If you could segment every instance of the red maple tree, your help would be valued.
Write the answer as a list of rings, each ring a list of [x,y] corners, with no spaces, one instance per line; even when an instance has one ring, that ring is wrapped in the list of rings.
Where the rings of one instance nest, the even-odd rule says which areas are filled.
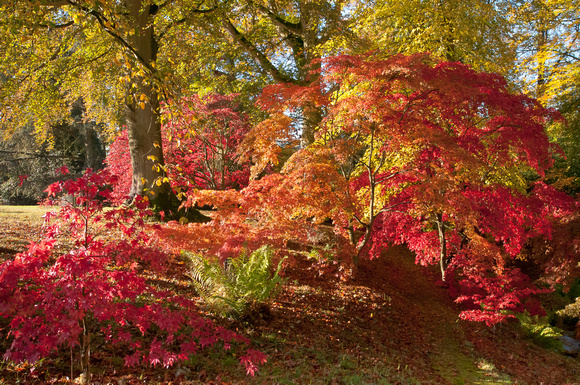
[[[162,128],[165,166],[172,188],[178,193],[184,193],[190,189],[203,189],[224,190],[232,188],[238,189],[247,185],[250,175],[248,162],[240,163],[237,149],[250,128],[249,119],[235,102],[236,95],[212,94],[204,97],[196,96],[182,99],[178,105],[166,106],[161,117],[166,121]],[[110,146],[106,161],[109,171],[120,178],[114,187],[113,194],[118,202],[123,202],[131,186],[131,167],[127,132],[123,131]]]
[[[515,260],[522,257],[522,247],[536,237],[550,239],[554,218],[577,215],[578,203],[540,180],[553,163],[553,153],[560,150],[548,141],[544,128],[547,123],[561,117],[554,111],[543,107],[534,99],[511,92],[505,80],[499,75],[477,72],[462,64],[437,61],[424,53],[408,56],[398,55],[385,60],[375,59],[373,55],[332,57],[324,61],[319,81],[311,86],[279,85],[266,87],[259,102],[271,117],[251,130],[244,142],[244,155],[253,160],[253,175],[257,176],[268,164],[277,163],[283,146],[298,147],[300,130],[291,117],[306,106],[319,105],[326,113],[317,130],[314,143],[304,148],[298,148],[279,173],[254,180],[239,193],[200,192],[190,198],[189,205],[200,201],[220,209],[213,225],[237,231],[222,231],[223,237],[247,234],[264,242],[310,241],[315,225],[330,220],[338,237],[341,250],[352,257],[355,269],[360,256],[375,256],[394,243],[404,243],[416,253],[417,264],[440,264],[442,280],[451,286],[458,300],[468,305],[463,318],[496,323],[510,316],[504,310],[533,309],[526,299],[540,291],[526,275],[515,267]],[[579,259],[578,250],[571,249],[559,257],[574,261]],[[252,220],[253,229],[247,227],[248,219]]]
[[[9,334],[11,345],[3,357],[12,361],[33,363],[59,348],[80,346],[84,382],[90,381],[90,356],[91,338],[96,334],[101,334],[107,343],[125,348],[125,365],[131,366],[143,363],[168,367],[179,361],[185,360],[200,349],[222,341],[226,350],[235,344],[247,345],[249,340],[217,325],[199,315],[194,301],[151,286],[138,272],[145,268],[161,273],[172,257],[159,249],[144,222],[145,217],[150,215],[147,199],[137,199],[132,208],[125,207],[103,210],[103,202],[111,198],[110,186],[116,181],[108,172],[92,173],[89,169],[81,178],[51,185],[46,191],[52,196],[63,192],[73,197],[74,201],[63,206],[59,212],[46,214],[46,234],[41,242],[31,244],[27,251],[0,265],[0,316],[10,321]],[[256,364],[265,361],[265,355],[249,348],[239,359],[250,375],[256,371]]]

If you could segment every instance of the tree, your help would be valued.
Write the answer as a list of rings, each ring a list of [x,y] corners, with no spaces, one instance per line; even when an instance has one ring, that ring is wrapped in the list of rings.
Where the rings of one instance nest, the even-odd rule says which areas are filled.
[[[8,338],[11,345],[2,358],[13,361],[33,363],[62,347],[79,347],[81,352],[82,383],[90,383],[90,361],[91,339],[99,333],[107,344],[124,347],[126,352],[125,365],[132,366],[144,363],[169,367],[195,353],[200,349],[221,342],[226,350],[236,343],[247,344],[248,340],[201,317],[193,301],[153,287],[137,272],[138,267],[146,265],[156,271],[163,271],[172,257],[160,251],[145,224],[145,218],[152,214],[147,208],[147,198],[139,198],[132,209],[125,206],[103,211],[103,202],[110,198],[110,187],[115,179],[107,172],[93,173],[89,171],[80,178],[53,184],[47,190],[50,196],[56,196],[62,192],[75,196],[75,205],[64,205],[58,213],[48,213],[45,238],[38,243],[30,245],[27,251],[0,265],[0,316],[10,321]],[[255,373],[257,363],[266,361],[262,353],[250,349],[240,359],[250,375]]]
[[[163,116],[166,121],[162,129],[164,156],[166,160],[165,170],[169,177],[172,188],[181,195],[192,189],[203,189],[222,190],[247,186],[249,175],[249,164],[240,162],[237,148],[250,128],[248,117],[239,110],[239,106],[234,101],[236,95],[225,96],[214,93],[203,98],[197,96],[185,99],[180,103],[180,107],[167,108]],[[120,178],[114,187],[114,195],[117,201],[123,201],[128,196],[130,185],[130,171],[128,167],[129,147],[127,134],[123,132],[112,144],[107,158],[108,169]]]
[[[580,47],[579,43],[580,12],[574,2],[563,0],[551,0],[547,1],[523,1],[513,11],[519,32],[517,36],[517,46],[520,59],[520,77],[529,93],[536,96],[545,105],[560,109],[568,122],[549,126],[550,137],[560,144],[566,155],[566,159],[559,159],[559,167],[562,171],[559,177],[559,183],[567,186],[568,191],[573,194],[580,192],[580,159],[578,155],[580,151],[580,122],[578,112],[580,101],[579,81],[580,77]]]
[[[379,59],[372,56],[341,56],[327,59],[318,85],[312,86],[277,85],[266,88],[260,104],[272,115],[249,133],[252,145],[247,155],[257,158],[256,167],[276,160],[279,144],[297,140],[288,113],[306,103],[321,105],[327,113],[317,130],[316,141],[290,158],[281,172],[254,181],[238,195],[201,194],[194,198],[226,210],[236,219],[251,218],[265,228],[278,230],[280,238],[300,236],[305,243],[313,225],[330,219],[356,265],[361,256],[376,256],[391,243],[405,243],[416,253],[418,264],[440,264],[442,280],[451,284],[449,273],[460,278],[462,294],[458,298],[482,307],[463,316],[495,323],[507,317],[500,310],[519,310],[526,296],[538,291],[529,279],[512,264],[526,242],[536,236],[550,237],[551,218],[578,210],[577,203],[540,181],[530,186],[522,173],[534,173],[541,179],[553,163],[553,153],[559,150],[549,143],[543,127],[560,116],[554,111],[544,108],[534,99],[511,93],[507,82],[499,75],[476,72],[463,64],[442,62],[423,54]],[[579,256],[572,251],[565,257],[574,261]],[[511,284],[502,286],[504,279]]]
[[[258,94],[261,86],[275,82],[298,85],[316,84],[318,59],[341,49],[350,38],[357,40],[348,28],[349,13],[346,9],[347,2],[341,0],[314,2],[309,0],[283,1],[230,2],[219,11],[205,16],[207,21],[203,30],[194,32],[215,39],[216,62],[211,63],[210,76],[225,81],[235,87],[232,83],[248,83],[247,79],[259,84]],[[296,111],[296,118],[301,120],[301,140],[305,146],[314,140],[314,130],[322,117],[322,112],[314,106],[304,105],[301,111]],[[238,88],[233,92],[241,92]]]
[[[0,196],[3,201],[14,204],[35,204],[45,196],[44,191],[48,185],[68,176],[64,176],[56,171],[67,164],[72,175],[79,176],[86,169],[98,170],[103,167],[103,163],[105,151],[104,146],[98,133],[99,129],[93,122],[82,122],[82,105],[78,102],[71,111],[72,122],[51,125],[47,130],[50,139],[39,143],[35,135],[33,127],[29,126],[18,129],[7,140],[0,142],[0,181]]]
[[[235,101],[236,95],[225,96],[217,94],[211,94],[204,97],[195,96],[183,100],[179,115],[169,119],[164,126],[169,172],[172,177],[172,185],[184,192],[192,188],[218,190],[224,190],[232,188],[240,189],[248,184],[249,174],[249,162],[241,163],[237,149],[251,127],[248,116],[239,110],[240,106]]]
[[[162,210],[169,210],[173,204],[171,190],[165,179],[161,141],[160,100],[166,98],[175,87],[170,87],[171,60],[163,54],[171,43],[165,39],[169,30],[179,24],[191,21],[194,14],[209,12],[214,9],[192,1],[178,2],[164,2],[145,0],[41,0],[31,6],[28,1],[12,0],[3,3],[0,8],[3,23],[1,32],[3,36],[1,68],[3,73],[0,103],[2,110],[1,123],[4,130],[32,122],[41,134],[46,125],[59,121],[66,115],[67,106],[81,98],[86,106],[87,116],[114,127],[118,121],[124,121],[128,131],[132,168],[131,198],[146,193]]]
[[[500,73],[505,76],[514,75],[515,65],[515,51],[510,44],[513,33],[506,1],[478,1],[439,0],[396,2],[379,0],[370,7],[361,4],[357,10],[353,28],[364,42],[364,52],[371,50],[379,50],[388,54],[401,53],[409,54],[423,52],[429,52],[440,59],[450,61],[459,61],[481,71]]]

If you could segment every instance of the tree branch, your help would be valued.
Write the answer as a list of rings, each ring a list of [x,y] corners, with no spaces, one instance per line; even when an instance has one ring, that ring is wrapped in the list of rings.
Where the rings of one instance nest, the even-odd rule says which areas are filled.
[[[107,26],[108,21],[106,17],[94,9],[91,9],[85,6],[84,6],[73,0],[66,0],[69,4],[78,8],[95,18],[103,30],[111,36],[125,48],[130,51],[139,62],[147,69],[150,74],[154,75],[156,72],[154,68],[148,63],[144,59],[131,44],[127,42],[124,38],[114,31],[111,27]]]
[[[61,7],[63,6],[70,5],[69,1],[67,0],[41,0],[39,1],[40,5],[45,6]]]
[[[255,59],[276,82],[297,84],[295,80],[283,74],[271,63],[269,59],[252,44],[232,23],[226,16],[223,19],[224,26],[236,43]]]
[[[48,24],[36,24],[40,27],[50,29],[59,29],[66,28],[72,25],[74,25],[74,20],[73,22],[72,20],[68,22],[63,24],[56,24],[52,23]]]
[[[278,27],[292,34],[300,36],[304,35],[301,22],[295,23],[288,22],[265,7],[260,5],[258,9],[264,14]]]
[[[191,18],[192,15],[197,14],[208,14],[218,9],[217,5],[208,9],[202,9],[198,8],[203,4],[202,0],[197,7],[190,11],[188,15],[183,17],[180,19],[175,21],[167,27],[164,31],[159,34],[159,39],[162,39],[165,35],[171,28],[184,23]],[[158,11],[167,6],[170,1],[169,0],[162,4],[158,7]]]

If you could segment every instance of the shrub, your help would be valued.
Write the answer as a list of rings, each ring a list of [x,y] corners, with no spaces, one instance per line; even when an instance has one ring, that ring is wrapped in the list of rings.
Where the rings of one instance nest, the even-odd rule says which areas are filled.
[[[226,259],[223,265],[217,260],[211,261],[198,254],[192,254],[188,255],[191,265],[190,276],[199,294],[212,312],[224,316],[232,318],[239,318],[246,315],[258,306],[276,295],[285,281],[279,275],[283,259],[281,260],[273,274],[271,267],[273,252],[272,248],[265,246],[253,252],[249,256],[245,253],[236,258]]]
[[[108,344],[125,349],[125,365],[131,366],[143,363],[168,367],[189,357],[203,347],[214,345],[221,341],[227,350],[234,342],[249,343],[247,339],[215,325],[200,316],[193,301],[160,290],[150,285],[137,273],[139,268],[144,266],[160,272],[171,257],[159,251],[147,233],[144,219],[151,214],[144,199],[137,199],[134,208],[124,207],[104,210],[103,201],[110,197],[109,187],[115,182],[107,172],[93,173],[89,170],[83,177],[51,185],[47,190],[52,195],[66,193],[75,196],[75,204],[64,205],[58,213],[47,213],[46,237],[37,244],[31,244],[27,251],[0,265],[0,317],[10,322],[8,338],[10,346],[2,357],[8,361],[33,363],[61,348],[80,346],[83,382],[90,381],[89,358],[91,336],[98,333]],[[256,371],[256,362],[263,362],[266,356],[250,349],[239,359],[251,375]]]

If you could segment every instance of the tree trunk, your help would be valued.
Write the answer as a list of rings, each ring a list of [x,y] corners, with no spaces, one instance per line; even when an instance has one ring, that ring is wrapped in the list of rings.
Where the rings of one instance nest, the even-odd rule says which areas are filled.
[[[103,161],[104,161],[100,147],[99,142],[96,131],[91,123],[83,123],[82,127],[84,134],[85,160],[85,168],[88,169],[89,168],[95,171],[96,170],[103,168]]]
[[[132,84],[129,89],[125,111],[125,116],[128,133],[133,176],[130,197],[147,194],[151,198],[158,198],[154,195],[163,195],[168,188],[164,183],[157,184],[158,177],[162,181],[165,174],[162,167],[163,163],[163,154],[161,144],[161,124],[159,118],[159,100],[151,85],[153,74],[148,77],[132,75]],[[154,68],[157,57],[157,44],[153,28],[153,22],[150,10],[151,6],[142,0],[126,0],[128,11],[137,32],[128,38],[139,62],[148,69]]]
[[[165,177],[160,116],[160,105],[159,96],[155,89],[155,63],[157,59],[158,44],[154,31],[153,17],[157,11],[157,6],[145,0],[125,0],[129,16],[134,24],[136,33],[127,38],[130,43],[138,62],[144,67],[148,76],[132,74],[131,85],[128,89],[127,102],[125,109],[125,114],[132,166],[132,183],[129,196],[132,201],[137,195],[147,196],[155,210],[164,212],[166,219],[179,219],[185,215],[189,221],[205,221],[210,220],[196,210],[191,210],[187,213],[183,212],[178,213],[179,202]]]
[[[87,330],[85,319],[83,319],[83,332],[81,350],[82,348],[81,357],[81,365],[82,373],[80,377],[80,382],[84,384],[89,384],[91,379],[90,366],[90,345],[91,341],[90,334]]]
[[[444,225],[441,213],[438,213],[436,223],[437,223],[438,233],[440,245],[440,265],[442,280],[444,282],[447,280],[445,275],[447,267],[447,258],[445,232]]]
[[[133,174],[130,195],[131,199],[138,195],[148,195],[150,199],[158,199],[162,195],[166,195],[169,190],[169,183],[163,183],[163,179],[166,175],[163,169],[164,162],[161,141],[161,125],[158,114],[159,103],[155,94],[148,86],[142,85],[139,89],[145,97],[146,102],[133,101],[131,104],[127,104],[125,112]]]

